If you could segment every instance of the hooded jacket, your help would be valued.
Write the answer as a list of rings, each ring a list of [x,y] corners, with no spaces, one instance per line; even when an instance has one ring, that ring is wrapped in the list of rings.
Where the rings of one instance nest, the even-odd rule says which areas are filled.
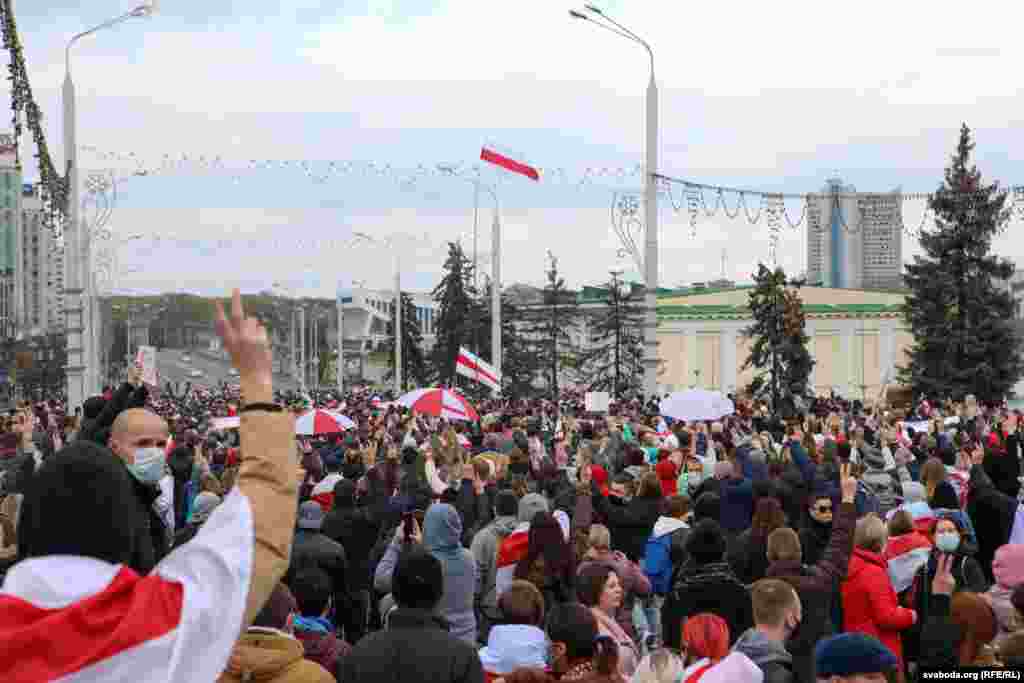
[[[299,640],[274,629],[252,627],[242,636],[229,659],[225,672],[217,679],[221,683],[229,683],[255,680],[270,683],[331,683],[335,678],[319,664],[304,658],[303,644]]]
[[[495,584],[498,549],[502,541],[515,531],[518,524],[517,516],[500,516],[476,534],[471,544],[470,550],[477,568],[477,579],[475,592],[476,602],[482,611],[496,618],[497,602]]]
[[[460,516],[453,506],[446,504],[434,504],[427,510],[423,527],[423,546],[442,563],[444,578],[443,596],[435,611],[449,623],[451,635],[475,645],[477,641],[477,627],[474,606],[475,589],[477,582],[476,567],[472,554],[461,545],[462,528]]]
[[[894,588],[888,575],[887,564],[883,556],[861,548],[856,548],[850,561],[847,580],[843,582],[841,588],[844,623],[844,630],[848,632],[861,632],[875,637],[899,659],[902,665],[903,657],[900,634],[915,623],[915,611],[899,606]]]
[[[704,612],[715,613],[727,622],[732,643],[741,632],[753,626],[751,595],[744,585],[738,581],[727,563],[720,562],[698,565],[692,559],[677,571],[672,589],[668,595],[662,609],[662,624],[664,647],[679,648],[682,624],[688,617]]]
[[[998,628],[993,644],[997,646],[1010,634],[1020,629],[1022,625],[1017,611],[1010,601],[1015,588],[1024,582],[1024,545],[1008,544],[996,551],[992,566],[995,579],[995,583],[984,596],[995,614]]]
[[[761,669],[744,654],[734,650],[717,663],[707,669],[699,679],[699,683],[762,683],[765,679],[764,674]],[[681,681],[685,682],[699,669],[706,665],[709,660],[703,659],[684,670]]]
[[[770,639],[754,627],[741,634],[734,647],[734,651],[744,655],[763,671],[765,683],[789,683],[794,680],[793,671],[793,659],[782,643]]]
[[[295,626],[294,636],[303,646],[305,658],[320,665],[329,672],[336,671],[339,659],[345,656],[351,652],[351,646],[346,642],[340,639],[328,628],[305,628],[296,621]]]
[[[610,532],[613,549],[621,551],[632,561],[638,561],[643,555],[647,538],[651,535],[655,522],[660,515],[662,497],[634,497],[625,505],[614,504],[601,493],[596,483],[592,482],[592,499],[595,512],[605,520]]]
[[[547,636],[544,631],[536,626],[515,624],[511,625],[496,625],[490,630],[487,645],[479,650],[479,655],[485,674],[507,674],[519,668],[546,668],[549,645]]]
[[[652,532],[652,538],[659,538],[667,534],[671,535],[670,544],[670,556],[674,573],[684,564],[688,556],[684,546],[688,537],[690,528],[686,522],[675,518],[662,516],[658,518]]]

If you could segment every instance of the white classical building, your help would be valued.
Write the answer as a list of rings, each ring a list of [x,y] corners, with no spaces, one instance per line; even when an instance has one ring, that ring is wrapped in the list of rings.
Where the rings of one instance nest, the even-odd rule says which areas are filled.
[[[816,394],[825,395],[833,391],[848,398],[874,398],[886,382],[894,382],[896,367],[903,363],[905,352],[913,341],[900,310],[905,298],[903,294],[874,291],[804,287],[802,291],[810,353],[815,362],[811,383]],[[697,291],[661,295],[658,302],[658,353],[661,364],[658,383],[665,392],[695,387],[731,392],[750,384],[754,371],[742,367],[750,352],[750,340],[743,336],[743,330],[753,323],[748,306],[749,286],[720,291]]]

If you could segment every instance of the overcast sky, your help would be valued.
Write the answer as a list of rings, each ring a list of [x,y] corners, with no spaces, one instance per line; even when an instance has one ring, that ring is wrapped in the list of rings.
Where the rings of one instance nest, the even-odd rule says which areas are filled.
[[[169,158],[222,157],[225,169],[209,173],[196,166],[126,180],[111,224],[120,235],[146,235],[120,248],[118,288],[146,291],[187,290],[214,294],[236,284],[253,291],[283,280],[305,294],[332,295],[338,283],[390,286],[393,259],[386,249],[343,247],[354,232],[418,235],[422,243],[401,249],[403,278],[412,289],[431,287],[437,280],[445,242],[473,230],[473,186],[464,180],[431,176],[409,184],[391,174],[336,173],[319,182],[293,167],[251,169],[253,160],[305,160],[325,174],[329,161],[369,161],[409,170],[448,162],[471,167],[486,143],[543,168],[564,169],[566,176],[546,174],[539,185],[485,169],[483,179],[500,183],[504,282],[541,282],[546,250],[556,253],[570,284],[601,281],[618,260],[609,211],[614,192],[637,190],[638,175],[601,177],[580,190],[577,182],[591,168],[633,169],[640,163],[647,56],[639,46],[568,16],[564,0],[496,0],[317,2],[310,0],[161,0],[160,14],[81,40],[74,52],[80,144],[96,151],[82,151],[82,166],[157,169]],[[836,173],[859,190],[933,191],[964,120],[977,131],[977,162],[986,177],[1023,185],[1024,99],[1018,66],[1024,50],[1017,34],[1024,8],[1001,1],[985,11],[966,11],[961,2],[859,4],[607,1],[599,5],[653,44],[661,96],[660,171],[703,182],[774,191],[812,192]],[[769,253],[767,225],[701,216],[692,238],[688,214],[661,201],[661,282],[670,286],[719,276],[727,249],[726,276],[743,281]],[[15,9],[37,99],[45,112],[50,149],[62,160],[60,91],[65,43],[71,35],[132,8],[133,0],[18,0]],[[785,231],[779,259],[792,272],[805,269],[802,231]],[[1023,257],[1019,221],[1000,239],[999,250],[1014,258]],[[481,249],[489,248],[492,201],[484,194],[479,215]],[[907,203],[905,222],[919,225],[923,204]],[[135,163],[108,160],[109,154],[134,155]]]

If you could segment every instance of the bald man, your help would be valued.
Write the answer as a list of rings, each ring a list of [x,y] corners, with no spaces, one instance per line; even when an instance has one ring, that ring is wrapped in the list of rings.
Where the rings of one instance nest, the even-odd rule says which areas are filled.
[[[135,494],[135,508],[139,523],[134,538],[130,566],[141,574],[146,574],[166,555],[170,547],[170,531],[160,512],[156,508],[156,504],[161,495],[160,481],[164,474],[166,466],[166,451],[169,435],[167,423],[156,414],[141,408],[132,408],[119,414],[112,425],[108,445],[113,454],[123,462],[131,475]]]

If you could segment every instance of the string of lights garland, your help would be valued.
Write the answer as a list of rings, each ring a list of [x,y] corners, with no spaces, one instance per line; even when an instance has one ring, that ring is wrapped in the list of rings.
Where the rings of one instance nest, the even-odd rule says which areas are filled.
[[[806,223],[813,203],[823,199],[840,200],[868,196],[889,197],[904,206],[907,202],[924,202],[921,223],[915,227],[904,224],[902,207],[897,213],[901,231],[918,240],[932,214],[929,204],[936,193],[873,192],[857,193],[845,192],[789,193],[769,192],[701,183],[657,173],[660,193],[675,211],[689,213],[690,236],[695,238],[700,213],[711,219],[720,213],[729,219],[745,218],[750,225],[758,225],[763,217],[769,228],[772,255],[777,249],[783,229],[796,230]],[[229,173],[237,183],[243,173],[265,170],[297,170],[317,184],[345,177],[372,177],[395,181],[403,191],[416,190],[419,179],[453,177],[468,179],[480,178],[486,169],[478,164],[418,164],[412,167],[372,161],[337,160],[265,159],[234,160],[218,155],[163,154],[158,161],[151,161],[138,154],[102,150],[92,146],[83,146],[83,151],[92,153],[102,162],[126,165],[133,176],[143,176],[192,172]],[[579,171],[571,171],[563,167],[539,168],[545,182],[568,185],[579,189],[602,186],[602,179],[624,183],[642,177],[642,168],[638,165],[629,167],[586,167]],[[613,228],[623,245],[623,251],[638,261],[636,232],[644,225],[635,212],[621,211],[620,199],[633,194],[614,190],[612,194]],[[1024,184],[1005,189],[1014,217],[1024,220]],[[854,235],[862,229],[859,221],[850,221],[839,201],[838,219],[843,230]],[[989,197],[991,189],[961,192],[964,197]],[[800,203],[799,215],[792,213],[787,201]],[[731,203],[728,194],[736,196]]]
[[[656,173],[662,196],[667,198],[672,209],[678,213],[685,211],[689,214],[691,236],[695,236],[696,224],[700,212],[710,219],[721,211],[726,218],[735,219],[743,211],[749,224],[756,225],[764,213],[774,237],[779,230],[779,218],[783,219],[790,229],[798,229],[807,218],[812,203],[822,200],[832,200],[839,209],[835,212],[844,231],[855,234],[863,228],[858,222],[851,225],[842,207],[842,200],[869,197],[882,197],[891,199],[903,205],[909,202],[924,202],[924,209],[920,225],[916,228],[908,227],[903,221],[903,210],[897,211],[902,232],[915,239],[919,239],[932,212],[931,204],[937,193],[869,192],[855,193],[838,191],[800,194],[792,193],[776,193],[700,183]],[[975,197],[985,202],[993,193],[1004,192],[1010,205],[1011,217],[1024,221],[1024,185],[1015,185],[1001,190],[997,184],[984,189],[959,191],[955,193],[970,202]],[[786,199],[801,202],[801,215],[795,220],[790,217]],[[736,195],[735,209],[730,210],[726,194]],[[711,207],[705,195],[709,191],[715,198]],[[757,212],[752,214],[751,205],[756,202]],[[943,190],[947,194],[953,190]]]
[[[36,148],[35,156],[39,167],[44,225],[54,232],[62,223],[68,200],[68,186],[66,178],[58,172],[50,154],[42,124],[42,112],[34,98],[10,0],[0,0],[0,37],[10,57],[7,80],[11,83],[12,126],[16,144],[20,142],[23,126],[20,115],[23,115]]]

